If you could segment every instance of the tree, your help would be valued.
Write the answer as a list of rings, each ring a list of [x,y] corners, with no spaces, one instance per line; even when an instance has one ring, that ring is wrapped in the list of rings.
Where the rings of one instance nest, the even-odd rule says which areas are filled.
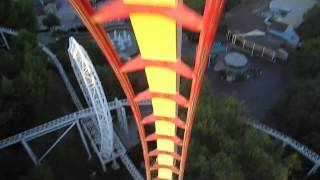
[[[222,180],[227,179],[252,180],[259,179],[263,180],[278,179],[288,179],[291,174],[291,170],[298,168],[299,163],[295,157],[288,157],[283,159],[282,154],[281,146],[272,140],[266,135],[245,125],[244,121],[246,120],[247,116],[243,107],[236,102],[232,97],[212,97],[208,91],[202,93],[199,103],[196,121],[193,130],[188,163],[186,173],[186,179],[213,179]]]
[[[105,91],[105,96],[106,94],[107,99],[113,100],[115,98],[124,98],[124,94],[122,89],[111,68],[103,65],[101,66],[96,66],[96,70],[102,85]]]
[[[12,50],[7,52],[10,56],[10,60],[17,65],[18,68],[12,72],[10,69],[8,72],[1,73],[0,106],[1,111],[0,116],[3,119],[1,124],[3,125],[10,124],[10,128],[3,128],[3,132],[18,131],[27,127],[26,124],[32,124],[24,119],[26,118],[34,120],[37,116],[37,110],[41,109],[46,95],[47,80],[48,76],[47,67],[44,56],[40,53],[35,40],[35,35],[26,31],[22,31],[19,35],[13,39]],[[6,75],[10,74],[10,76]]]
[[[36,21],[35,14],[33,8],[33,0],[14,0],[16,1],[8,0],[3,0],[1,1],[0,2],[0,13],[1,11],[0,22],[1,26],[3,26],[18,29],[26,29],[30,31],[34,31],[36,27]]]
[[[228,11],[230,10],[241,3],[241,0],[228,0],[226,1],[225,10]]]
[[[200,14],[203,14],[205,2],[204,0],[185,0],[184,3],[189,7],[193,9]],[[221,17],[220,22],[218,28],[218,33],[225,34],[227,30],[227,25],[225,20],[224,13]],[[184,31],[184,32],[188,37],[190,41],[194,42],[198,42],[199,38],[199,33],[195,33],[187,31]],[[226,2],[225,9],[227,10],[236,5],[240,4],[240,0],[229,0],[227,1]]]
[[[309,40],[308,40],[309,41],[304,42],[300,50],[295,53],[293,62],[294,64],[294,69],[297,77],[300,78],[314,78],[320,74],[319,72],[320,66],[320,56],[319,58],[320,50],[320,37]]]
[[[189,7],[193,9],[199,13],[201,14],[203,13],[205,1],[203,0],[184,0],[184,3]]]
[[[49,29],[52,30],[53,27],[60,25],[60,21],[58,17],[51,13],[49,13],[43,20],[42,22],[44,26],[45,26]]]
[[[293,80],[290,84],[285,97],[282,101],[279,102],[272,112],[272,115],[279,124],[279,126],[289,133],[289,135],[297,139],[315,151],[320,153],[320,132],[319,134],[320,125],[319,121],[320,115],[319,111],[320,105],[320,75],[319,71],[320,67],[320,60],[319,56],[320,52],[320,23],[318,23],[318,19],[320,16],[320,7],[316,6],[305,15],[305,21],[300,30],[305,41],[303,42],[302,46],[298,51],[294,53],[292,60],[292,65],[294,72]],[[307,161],[303,159],[303,164],[302,171],[297,172],[295,177],[299,178],[299,179],[303,177],[310,167],[307,165]],[[319,173],[309,179],[319,179]]]
[[[186,4],[187,5],[196,11],[201,14],[203,13],[205,1],[203,0],[184,0],[184,1]],[[234,7],[240,4],[241,2],[241,0],[227,0],[225,6],[225,10],[228,11],[232,9]]]
[[[306,13],[304,17],[304,21],[300,29],[302,36],[303,40],[312,39],[316,37],[319,37],[320,33],[320,24],[319,20],[320,14],[320,5],[316,5],[316,6]]]
[[[319,131],[320,127],[320,123],[319,121],[320,115],[319,111],[320,105],[320,76],[312,79],[304,79],[300,78],[295,80],[289,88],[286,94],[287,94],[286,98],[273,110],[273,116],[277,118],[274,120],[280,124],[278,125],[284,129],[288,134],[304,144],[308,147],[312,149],[316,152],[320,152],[320,135]],[[298,179],[302,179],[310,168],[309,162],[303,158],[301,158],[303,165],[301,170],[296,172],[295,177]],[[307,179],[319,179],[319,173]]]
[[[296,80],[288,91],[288,96],[285,103],[285,108],[282,108],[282,116],[284,124],[283,124],[288,130],[290,134],[299,139],[304,143],[305,143],[318,152],[320,151],[320,145],[319,147],[320,139],[320,135],[319,131],[320,127],[319,116],[320,118],[320,113],[318,109],[320,108],[320,75],[316,79],[302,79]],[[310,138],[311,134],[313,136]]]

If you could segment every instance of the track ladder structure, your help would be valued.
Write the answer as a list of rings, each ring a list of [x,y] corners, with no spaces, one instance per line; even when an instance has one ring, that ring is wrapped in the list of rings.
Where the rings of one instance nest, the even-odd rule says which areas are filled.
[[[224,1],[222,0],[207,0],[205,10],[203,16],[198,15],[188,8],[183,3],[167,0],[167,4],[160,4],[152,0],[148,4],[143,0],[116,0],[109,3],[97,10],[94,9],[87,0],[69,0],[92,35],[113,69],[129,100],[120,100],[117,102],[109,102],[109,108],[112,109],[119,102],[130,106],[133,112],[136,121],[143,150],[143,154],[145,162],[147,179],[152,179],[151,171],[155,171],[159,179],[173,179],[172,173],[181,180],[183,177],[186,160],[193,121],[195,114],[195,108],[199,94],[208,57],[218,24]],[[166,37],[161,34],[156,34],[154,28],[141,25],[151,21],[157,22],[162,25],[154,27],[163,30],[162,26],[169,27],[171,31],[164,35],[170,35],[169,40],[176,39],[177,42],[179,37],[179,33],[173,34],[180,30],[173,27],[179,25],[194,32],[200,32],[200,38],[194,68],[188,67],[179,57],[179,44],[177,43],[169,51],[173,54],[167,53],[167,58],[151,57],[155,46],[159,50],[163,50],[156,45],[154,39],[150,39],[154,44],[150,44],[142,39],[145,32],[152,33],[161,39]],[[110,39],[105,32],[102,23],[108,22],[120,18],[128,18],[130,16],[138,42],[141,54],[124,64],[120,60],[114,48]],[[292,147],[298,152],[314,163],[314,167],[308,172],[308,176],[312,174],[319,168],[320,160],[319,155],[307,147],[284,134],[278,131],[260,123],[249,121],[247,124],[266,133]],[[192,80],[191,92],[189,98],[185,98],[176,91],[173,92],[172,89],[178,89],[177,81],[169,83],[172,85],[168,93],[162,89],[158,89],[151,85],[156,78],[151,78],[156,74],[151,72],[155,70],[163,76],[166,74],[172,74],[165,80],[181,77]],[[14,142],[21,142],[28,152],[28,145],[22,140],[18,138],[30,137],[38,137],[45,133],[42,131],[54,131],[54,127],[64,127],[73,125],[68,117],[60,122],[55,121],[52,125],[45,125],[32,130],[4,140],[0,141],[0,149]],[[145,70],[148,79],[149,89],[136,95],[128,78],[128,73],[134,72],[140,70]],[[187,108],[187,120],[182,120],[175,115],[167,116],[156,114],[155,109],[166,103],[170,106],[181,106]],[[149,102],[144,100],[151,100],[153,105],[154,113],[146,117],[142,117],[138,103],[149,104]],[[161,134],[161,127],[168,127],[175,130],[178,128],[184,131],[183,136],[179,137],[175,134]],[[154,125],[156,128],[156,132],[147,135],[145,129],[146,125]],[[124,153],[120,153],[120,158],[125,164],[131,160]],[[157,149],[151,149],[149,142],[157,142]],[[162,150],[160,148],[162,143],[171,148]],[[1,31],[0,27],[0,32],[7,33],[14,35],[16,31]],[[84,129],[90,129],[90,124],[83,123]],[[90,115],[83,118],[92,118],[94,114]],[[176,111],[176,107],[171,109],[170,112]],[[143,30],[151,28],[150,32]],[[114,142],[115,147],[119,147],[116,142]],[[144,49],[148,47],[153,47],[153,49]],[[126,165],[130,169],[132,164]],[[129,172],[135,175],[135,171]],[[143,15],[156,17],[145,17]],[[158,101],[168,101],[162,103]],[[67,78],[62,75],[63,79]],[[68,122],[63,126],[64,122]]]
[[[107,3],[96,11],[87,0],[69,0],[83,22],[96,41],[115,73],[121,85],[125,92],[134,115],[142,146],[146,170],[146,176],[148,180],[155,178],[161,179],[183,179],[184,172],[192,126],[195,114],[195,108],[203,79],[205,70],[208,62],[208,58],[218,25],[224,2],[223,0],[207,0],[203,16],[199,15],[184,5],[182,2],[173,0],[155,1],[117,0]],[[103,23],[107,22],[120,18],[128,18],[130,17],[140,50],[141,54],[124,64],[120,60],[109,38],[103,28]],[[188,67],[180,58],[180,54],[179,29],[177,25],[194,32],[200,32],[200,38],[194,68]],[[132,86],[128,78],[128,73],[134,72],[140,70],[145,70],[149,86],[149,90],[136,94],[133,90]],[[180,76],[192,81],[191,92],[189,98],[182,97],[178,90],[178,79]],[[138,103],[143,100],[151,100],[154,112],[150,115],[142,118]],[[184,121],[177,117],[177,106],[187,108],[187,117]],[[147,125],[154,125],[156,131],[151,134],[146,134],[145,129]],[[161,87],[157,81],[168,83],[168,87]],[[183,136],[178,138],[177,128],[183,131]],[[156,142],[157,148],[152,150],[150,144]],[[156,176],[151,177],[151,171]],[[152,38],[152,32],[153,34],[156,39]],[[163,34],[159,34],[162,30]]]

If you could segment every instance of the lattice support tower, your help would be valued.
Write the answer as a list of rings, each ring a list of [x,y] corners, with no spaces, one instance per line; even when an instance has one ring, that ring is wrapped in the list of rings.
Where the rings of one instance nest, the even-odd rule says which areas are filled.
[[[69,47],[68,51],[71,63],[77,79],[82,90],[85,96],[85,98],[90,107],[92,106],[96,114],[97,126],[100,131],[93,131],[96,138],[95,140],[99,146],[99,150],[103,157],[107,159],[111,157],[113,149],[113,129],[112,118],[110,112],[104,92],[97,74],[91,61],[88,55],[81,45],[78,44],[72,36],[69,40]]]

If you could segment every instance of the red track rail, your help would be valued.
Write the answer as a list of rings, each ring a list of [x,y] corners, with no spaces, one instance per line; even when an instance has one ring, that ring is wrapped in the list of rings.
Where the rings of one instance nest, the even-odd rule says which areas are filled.
[[[72,5],[97,43],[111,66],[127,97],[133,113],[139,133],[142,146],[145,163],[147,180],[151,179],[151,172],[160,168],[172,169],[173,173],[178,175],[179,180],[183,179],[192,127],[194,121],[197,101],[200,93],[201,87],[204,77],[204,73],[208,63],[208,58],[215,36],[224,4],[224,0],[207,0],[203,16],[197,14],[179,1],[174,8],[125,4],[120,0],[116,0],[95,11],[87,0],[69,0]],[[130,13],[139,12],[158,14],[174,19],[181,26],[195,32],[200,32],[200,37],[196,55],[195,64],[193,70],[185,64],[179,59],[176,63],[149,61],[143,61],[139,56],[123,65],[109,38],[106,34],[101,24],[98,24],[120,18],[128,18]],[[188,100],[182,96],[178,92],[174,95],[155,93],[146,90],[136,96],[128,78],[127,73],[141,70],[149,66],[154,66],[167,68],[175,72],[182,77],[192,80],[190,95]],[[157,117],[152,115],[142,118],[140,109],[137,103],[141,100],[150,99],[156,97],[166,98],[174,101],[181,106],[188,108],[187,113],[187,118],[185,122],[179,118]],[[176,136],[175,137],[153,134],[146,136],[144,127],[145,125],[155,123],[156,119],[171,122],[184,131],[183,140]],[[148,142],[157,140],[158,139],[167,139],[173,141],[176,145],[181,146],[181,154],[174,152],[167,152],[148,149]],[[172,156],[175,160],[180,161],[180,167],[160,165],[156,163],[150,166],[150,158],[159,154],[167,154]]]

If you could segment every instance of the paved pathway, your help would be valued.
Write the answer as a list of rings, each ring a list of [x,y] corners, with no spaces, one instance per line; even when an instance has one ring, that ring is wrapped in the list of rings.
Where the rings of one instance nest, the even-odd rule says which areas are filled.
[[[248,59],[249,57],[250,64],[256,68],[262,68],[262,76],[255,79],[251,79],[244,82],[234,83],[230,83],[220,79],[218,73],[214,72],[212,65],[208,70],[208,75],[210,79],[213,91],[218,94],[224,93],[233,96],[245,105],[248,111],[253,117],[258,118],[262,118],[285,94],[286,89],[290,80],[290,73],[289,68],[287,64],[273,64],[265,60],[258,58],[254,58],[247,55]]]

